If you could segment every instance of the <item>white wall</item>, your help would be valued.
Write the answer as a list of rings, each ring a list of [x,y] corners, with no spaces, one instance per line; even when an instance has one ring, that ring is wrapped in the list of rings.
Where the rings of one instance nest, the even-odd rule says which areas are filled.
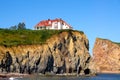
[[[53,22],[52,25],[52,29],[58,29],[58,22]]]
[[[54,29],[54,21],[52,24],[52,28],[50,29]]]
[[[62,23],[60,22],[58,22],[58,29],[62,29],[63,27]]]
[[[71,28],[65,23],[63,25],[62,22],[54,22],[53,21],[52,26],[46,26],[46,29],[69,29]],[[37,29],[37,27],[34,29],[37,30],[41,30],[39,26],[39,29]],[[44,29],[43,27],[42,29]],[[55,28],[55,27],[56,27],[57,28]]]
[[[63,29],[69,29],[69,26],[66,24],[64,24],[63,27]]]

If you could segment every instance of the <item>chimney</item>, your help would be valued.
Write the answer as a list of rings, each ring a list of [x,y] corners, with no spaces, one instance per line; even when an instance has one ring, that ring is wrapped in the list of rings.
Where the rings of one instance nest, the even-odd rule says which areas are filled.
[[[50,19],[47,20],[50,21]]]

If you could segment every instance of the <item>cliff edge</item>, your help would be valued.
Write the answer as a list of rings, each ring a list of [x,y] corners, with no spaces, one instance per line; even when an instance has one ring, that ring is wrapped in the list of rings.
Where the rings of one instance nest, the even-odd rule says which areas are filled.
[[[91,71],[89,68],[89,64],[91,57],[88,51],[89,49],[89,43],[87,38],[84,33],[77,31],[69,30],[71,31],[64,31],[58,34],[54,35],[48,39],[46,41],[44,44],[36,44],[26,45],[8,46],[1,45],[0,48],[0,72],[3,73],[7,72],[18,73],[39,73],[44,74],[48,73],[55,74],[65,74],[63,73],[73,74],[73,73],[82,75],[91,73]]]
[[[94,70],[95,68],[97,72],[102,72],[105,73],[103,72],[108,73],[120,73],[120,44],[118,43],[116,43],[106,39],[103,39],[97,38],[94,45],[93,52],[93,56]]]

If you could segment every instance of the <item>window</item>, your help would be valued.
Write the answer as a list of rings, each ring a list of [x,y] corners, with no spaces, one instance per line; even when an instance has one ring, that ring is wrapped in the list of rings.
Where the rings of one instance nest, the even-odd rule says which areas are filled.
[[[58,29],[58,26],[53,27],[56,29]]]
[[[54,24],[54,29],[58,29],[58,23],[56,21]]]
[[[39,28],[40,27],[37,27],[37,31]]]
[[[39,28],[42,29],[42,27]]]

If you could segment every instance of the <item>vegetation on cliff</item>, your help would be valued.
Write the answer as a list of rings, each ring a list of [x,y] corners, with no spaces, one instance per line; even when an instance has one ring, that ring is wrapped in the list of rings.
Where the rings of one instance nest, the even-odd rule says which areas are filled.
[[[46,40],[50,38],[51,36],[56,35],[65,31],[67,32],[76,31],[74,30],[14,30],[4,29],[0,29],[0,45],[6,46],[7,47],[12,46],[23,45],[38,44],[42,44],[46,42]],[[80,32],[82,34],[84,33],[81,31],[77,31]]]
[[[98,38],[96,39],[106,40],[116,44],[120,46],[120,42],[114,42],[108,39]]]

